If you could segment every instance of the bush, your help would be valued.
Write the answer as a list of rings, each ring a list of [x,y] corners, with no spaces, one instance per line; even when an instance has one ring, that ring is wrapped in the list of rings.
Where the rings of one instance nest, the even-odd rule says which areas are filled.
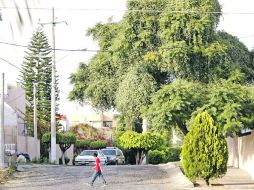
[[[56,143],[59,144],[74,144],[76,141],[76,137],[73,133],[69,132],[63,133],[57,132],[56,135]],[[41,143],[46,143],[46,144],[51,142],[51,134],[52,133],[49,132],[45,133],[42,137],[41,141],[43,142]]]
[[[65,164],[67,165],[69,163],[70,159],[66,157],[64,158],[65,160]],[[62,165],[63,163],[62,162],[62,158],[59,158],[59,164]]]
[[[105,148],[107,146],[107,142],[98,140],[94,141],[90,143],[90,147],[94,149],[98,149]]]
[[[173,148],[169,148],[166,160],[169,162],[180,161],[180,156],[182,149],[181,147],[171,147]]]
[[[165,158],[165,152],[163,151],[155,150],[151,150],[149,151],[148,152],[148,159],[149,163],[154,164],[158,164],[163,162]]]
[[[198,179],[196,178],[204,179],[207,185],[209,185],[209,179],[213,178],[217,178],[226,173],[227,169],[228,153],[227,144],[220,127],[216,127],[213,123],[212,117],[205,111],[205,112],[197,115],[194,120],[194,123],[190,131],[187,135],[184,142],[182,153],[182,160],[184,171],[187,177],[193,180]]]
[[[91,140],[77,140],[75,144],[75,147],[78,148],[89,147],[91,142]]]

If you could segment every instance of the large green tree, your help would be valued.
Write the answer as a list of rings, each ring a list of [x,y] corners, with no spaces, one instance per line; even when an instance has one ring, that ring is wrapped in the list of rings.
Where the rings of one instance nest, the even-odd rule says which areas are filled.
[[[221,14],[214,14],[211,12],[220,12],[220,6],[217,0],[188,0],[176,1],[154,0],[141,0],[139,1],[127,0],[127,10],[120,22],[114,22],[110,19],[106,24],[99,23],[88,31],[88,35],[92,36],[94,40],[98,41],[100,50],[86,66],[81,65],[78,71],[71,75],[71,82],[74,86],[70,96],[71,100],[77,100],[81,102],[88,100],[97,108],[102,109],[120,108],[120,112],[127,118],[131,116],[122,109],[124,104],[130,104],[134,101],[132,98],[125,100],[126,96],[120,96],[119,92],[123,85],[128,83],[130,77],[128,74],[133,68],[144,67],[147,69],[145,75],[154,79],[157,91],[163,85],[168,84],[177,79],[184,79],[198,81],[205,83],[213,82],[220,78],[228,79],[232,73],[237,69],[244,73],[248,73],[248,81],[251,81],[253,77],[252,73],[253,69],[249,67],[249,63],[247,59],[248,52],[245,46],[240,43],[237,39],[225,33],[218,33],[216,29]],[[149,105],[150,101],[144,101],[143,93],[137,89],[133,90],[133,85],[125,86],[125,92],[136,94],[135,97],[137,102],[143,102],[145,108]],[[139,89],[146,89],[147,83],[140,83]],[[139,110],[140,104],[133,104],[133,110]],[[232,50],[242,56],[234,56]],[[234,45],[237,45],[237,49],[233,49]],[[161,10],[159,11],[147,11],[149,10]],[[138,113],[135,119],[138,119],[139,115]],[[142,10],[140,11],[130,11],[132,10]]]
[[[25,118],[27,130],[30,135],[33,133],[33,98],[33,85],[37,86],[36,87],[37,112],[38,120],[38,128],[39,136],[43,135],[47,130],[48,132],[50,124],[51,102],[51,69],[52,65],[51,50],[46,36],[41,28],[38,28],[34,33],[30,42],[27,49],[22,66],[20,77],[20,81],[25,91],[27,104],[26,105],[26,111]],[[56,88],[57,100],[58,98],[58,91]]]
[[[145,68],[146,67],[132,67],[129,72],[125,75],[125,80],[124,80],[120,83],[116,93],[116,107],[118,111],[122,113],[125,117],[124,116],[126,127],[130,127],[140,120],[142,119],[142,110],[145,106],[150,104],[151,95],[155,92],[157,86],[156,81],[153,76],[148,73]],[[128,128],[131,129],[135,129],[133,128]]]

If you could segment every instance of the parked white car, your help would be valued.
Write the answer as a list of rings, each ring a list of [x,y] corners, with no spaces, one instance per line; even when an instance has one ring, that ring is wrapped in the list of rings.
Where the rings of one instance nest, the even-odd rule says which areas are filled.
[[[78,165],[95,164],[95,159],[93,155],[95,154],[93,153],[97,153],[98,155],[98,157],[100,160],[102,162],[100,163],[105,165],[107,163],[107,159],[100,150],[85,150],[81,152],[80,155],[78,155],[75,159],[74,164],[77,165]]]

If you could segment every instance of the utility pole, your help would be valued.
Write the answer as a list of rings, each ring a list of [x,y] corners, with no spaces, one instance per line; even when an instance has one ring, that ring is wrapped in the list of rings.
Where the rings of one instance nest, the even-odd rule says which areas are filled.
[[[5,167],[4,160],[5,156],[5,152],[4,135],[4,73],[2,73],[1,80],[1,93],[0,108],[1,112],[0,110],[0,121],[1,119],[0,124],[0,167],[1,169]]]
[[[55,52],[55,25],[60,23],[64,23],[67,25],[68,25],[66,21],[62,21],[58,22],[55,21],[55,17],[54,8],[52,8],[52,22],[46,23],[39,23],[42,25],[51,24],[52,26],[52,48],[53,52],[52,57],[52,73],[51,92],[51,139],[50,158],[50,162],[52,163],[56,163],[56,116],[55,118],[56,114],[56,71]]]
[[[52,39],[53,47],[52,45],[53,50],[52,65],[52,75],[51,94],[51,157],[50,159],[51,163],[56,163],[56,117],[55,119],[56,111],[56,99],[55,95],[56,91],[56,80],[55,75],[56,71],[55,60],[55,22],[54,8],[52,8]]]
[[[34,97],[33,95],[34,103],[34,138],[37,139],[38,138],[37,125],[37,107],[36,92],[36,85],[34,82],[33,87],[33,93]]]

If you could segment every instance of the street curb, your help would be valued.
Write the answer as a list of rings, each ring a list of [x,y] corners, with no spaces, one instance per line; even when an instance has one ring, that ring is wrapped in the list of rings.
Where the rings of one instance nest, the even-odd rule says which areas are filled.
[[[159,166],[164,170],[165,170],[172,181],[172,182],[174,185],[174,187],[181,188],[193,188],[194,186],[194,185],[182,172],[179,167],[175,166],[174,163],[168,163],[166,164],[160,164]]]

